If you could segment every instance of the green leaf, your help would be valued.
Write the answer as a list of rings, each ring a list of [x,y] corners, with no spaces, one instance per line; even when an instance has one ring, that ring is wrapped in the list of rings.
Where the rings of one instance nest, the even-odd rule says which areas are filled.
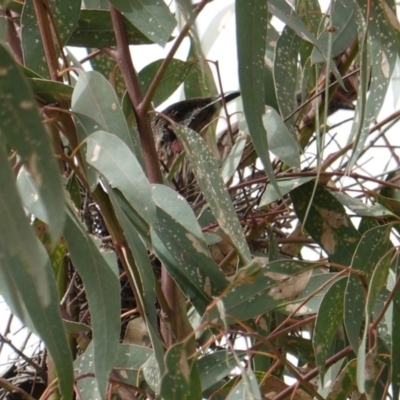
[[[314,45],[319,51],[323,55],[325,62],[327,58],[327,49],[322,46],[320,46],[319,42],[299,17],[293,8],[291,8],[289,4],[280,0],[268,0],[268,8],[271,13],[278,18],[294,31],[300,38],[306,40]],[[335,64],[331,63],[330,67],[332,68],[332,71],[336,79],[341,85],[343,87],[343,82]]]
[[[49,70],[47,65],[41,36],[33,3],[33,0],[28,0],[24,2],[23,11],[21,17],[21,24],[23,28],[21,32],[21,41],[24,58],[24,65],[28,68],[32,70],[40,76],[46,79],[50,79],[51,78]],[[2,59],[1,55],[0,59]]]
[[[292,9],[288,3],[277,0],[269,0],[268,5],[268,9],[272,14],[278,18],[294,31],[300,37],[307,40],[316,46],[318,42],[315,36],[311,33],[303,22],[296,13],[294,9]]]
[[[54,157],[51,145],[41,121],[32,92],[21,71],[9,53],[4,47],[0,45],[0,100],[1,104],[0,113],[0,133],[8,141],[10,145],[20,156],[31,176],[37,189],[39,196],[38,201],[42,202],[45,212],[44,221],[49,224],[49,230],[52,237],[53,243],[57,242],[62,232],[64,220],[64,197],[58,165]]]
[[[115,369],[119,370],[121,378],[129,374],[130,383],[138,381],[140,370],[147,359],[151,357],[153,353],[151,349],[145,347],[129,344],[119,344],[116,349],[115,364]],[[93,358],[94,360],[94,349],[93,342],[91,342],[84,353],[77,358],[74,362],[75,369],[80,376],[87,374],[90,376],[77,380],[77,386],[81,399],[97,398],[99,399],[103,397],[96,386],[94,377],[89,375],[95,372]]]
[[[268,12],[267,3],[256,0],[237,0],[235,4],[237,37],[237,44],[239,68],[239,79],[242,97],[244,113],[254,147],[263,164],[268,177],[275,188],[279,192],[269,155],[269,147],[266,133],[262,120],[264,109],[265,90],[262,78],[264,73],[264,61],[266,46],[268,18]]]
[[[369,40],[365,44],[366,48],[363,50],[367,53],[365,57],[361,58],[361,70],[360,81],[362,90],[359,90],[359,96],[352,129],[352,136],[355,142],[352,155],[348,164],[348,171],[352,168],[360,156],[370,132],[370,127],[377,119],[383,105],[389,87],[389,83],[396,64],[397,54],[393,47],[395,39],[393,32],[390,28],[383,9],[382,3],[378,0],[374,0],[370,12],[366,10],[367,5],[362,2],[362,10],[368,17],[367,30],[362,33],[369,36]],[[366,94],[369,84],[368,98]]]
[[[174,131],[178,137],[184,148],[189,159],[198,184],[207,201],[209,206],[220,226],[231,239],[235,247],[246,264],[250,259],[250,252],[244,236],[242,228],[239,222],[229,194],[222,180],[217,163],[205,141],[195,132],[190,129],[178,124],[174,124]]]
[[[157,310],[153,307],[156,302],[155,285],[153,271],[145,246],[133,224],[123,211],[120,205],[119,197],[115,196],[114,192],[110,187],[108,192],[117,217],[124,232],[125,237],[135,260],[136,265],[128,268],[136,267],[139,275],[138,277],[135,271],[131,271],[132,276],[139,278],[133,282],[136,284],[136,291],[141,298],[136,301],[140,301],[146,317],[146,322],[154,351],[154,355],[157,361],[160,372],[165,368],[163,359],[164,355],[163,345],[158,333],[158,319]]]
[[[313,197],[314,182],[309,182],[291,191],[291,196],[297,216],[313,239],[327,252],[332,261],[346,266],[350,265],[354,253],[360,236],[347,215],[344,208],[333,196],[330,192],[318,184]],[[312,203],[306,220],[306,212],[309,206],[310,199],[312,199]]]
[[[133,142],[122,110],[120,106],[119,100],[114,90],[109,82],[100,74],[94,71],[81,72],[78,81],[75,86],[72,98],[72,111],[82,114],[95,120],[100,126],[96,130],[104,130],[117,136],[134,152]]]
[[[58,32],[58,36],[60,40],[62,45],[65,45],[70,37],[74,29],[77,24],[80,14],[81,10],[81,0],[72,0],[68,1],[58,1],[54,2],[55,6],[52,11],[53,18],[56,28]]]
[[[152,100],[155,108],[169,98],[185,80],[193,65],[193,63],[186,62],[176,59],[172,59],[169,63],[161,81],[160,81]],[[164,59],[161,59],[149,64],[140,71],[138,75],[141,86],[142,92],[146,93]]]
[[[36,237],[23,209],[15,184],[15,179],[8,162],[6,153],[0,143],[0,185],[2,189],[0,193],[0,212],[2,220],[0,226],[0,292],[15,315],[43,340],[54,362],[60,385],[60,389],[64,398],[71,399],[73,392],[72,388],[73,382],[72,360],[58,308],[58,296],[53,274],[48,256],[43,246]]]
[[[155,206],[152,200],[151,193],[151,187],[142,169],[137,160],[126,145],[116,136],[103,131],[99,131],[90,135],[87,140],[87,149],[86,158],[87,162],[94,166],[107,180],[109,185],[114,188],[118,188],[124,195],[128,201],[146,223],[151,226],[155,219]]]
[[[187,62],[192,63],[192,67],[187,76],[184,83],[184,87],[185,97],[189,99],[191,98],[204,97],[217,94],[218,93],[210,66],[203,54],[201,46],[197,46],[191,37],[190,48],[187,59]]]
[[[153,42],[158,44],[164,47],[168,41],[176,25],[176,21],[164,1],[152,0],[135,0],[134,2],[121,0],[111,0],[110,2],[144,35]]]
[[[236,351],[233,355],[231,350],[220,350],[203,356],[197,360],[197,366],[201,381],[201,387],[203,392],[222,380],[231,373],[231,372],[237,365],[237,360],[242,361],[246,355],[246,351]]]
[[[253,400],[260,400],[262,399],[259,386],[256,377],[254,373],[250,367],[248,367],[247,370],[242,369],[242,378],[231,390],[226,398],[228,400],[238,400],[242,399]]]
[[[362,271],[365,276],[366,283],[369,283],[376,265],[381,259],[393,246],[390,240],[390,236],[392,225],[383,225],[371,229],[364,233],[358,244],[352,263],[352,268]]]
[[[229,317],[233,317],[244,321],[283,306],[297,299],[300,294],[306,289],[312,274],[312,270],[319,265],[300,261],[288,260],[279,260],[267,264],[261,267],[255,260],[245,269],[240,270],[232,283],[233,287],[222,299],[225,314]],[[211,311],[210,318],[217,315],[215,306]]]
[[[225,158],[222,165],[220,169],[222,178],[224,183],[228,183],[231,178],[232,178],[238,167],[242,158],[243,152],[246,145],[247,140],[246,135],[242,136],[238,136],[230,151],[229,155]]]
[[[396,216],[389,209],[378,203],[371,205],[366,204],[362,201],[358,199],[341,192],[331,191],[331,194],[344,206],[348,208],[358,215],[366,217],[383,217]]]
[[[370,229],[361,238],[354,254],[351,267],[364,273],[365,281],[369,284],[374,270],[376,266],[389,250],[392,245],[389,239],[391,228],[390,224]],[[345,297],[345,316],[344,320],[347,333],[350,342],[354,349],[358,349],[359,345],[360,331],[364,314],[365,301],[364,298],[364,290],[358,276],[350,274],[347,285]]]
[[[347,363],[338,376],[335,380],[331,388],[327,397],[327,400],[332,400],[343,399],[347,398],[356,387],[356,378],[357,360],[353,359]]]
[[[272,108],[267,106],[266,108],[266,112],[263,117],[263,123],[266,130],[270,151],[280,158],[288,166],[298,169],[300,168],[300,157],[299,146],[295,137],[288,129],[279,114]]]
[[[48,104],[55,103],[62,101],[69,103],[71,102],[73,88],[66,84],[59,82],[44,79],[32,78],[28,80],[34,94]]]
[[[315,177],[312,176],[308,177],[304,177],[286,178],[278,179],[277,181],[280,191],[279,195],[272,185],[268,185],[261,199],[259,207],[263,207],[279,199],[281,194],[283,196],[289,193],[294,189],[312,180],[315,180]]]
[[[105,260],[92,238],[86,234],[85,230],[69,208],[64,232],[72,262],[79,274],[84,284],[90,310],[94,345],[94,368],[98,388],[102,398],[106,390],[109,374],[114,366],[120,331],[120,285],[118,277]]]
[[[98,130],[99,126],[97,122],[91,118],[85,115],[74,112],[73,114],[75,118],[76,128],[77,137],[80,145],[83,141],[84,143],[80,150],[81,158],[86,174],[87,181],[89,185],[90,190],[94,191],[99,181],[99,175],[96,169],[86,161],[85,155],[87,151],[87,145],[86,140],[90,135]]]
[[[67,46],[95,48],[110,47],[116,45],[114,32],[109,10],[93,9],[82,9],[78,22],[72,34],[68,40]],[[124,24],[127,34],[127,40],[130,45],[150,44],[154,41],[149,39],[136,28],[124,17]]]
[[[295,108],[295,102],[297,86],[297,70],[298,66],[297,63],[301,41],[294,31],[287,26],[286,26],[278,40],[276,46],[273,68],[276,97],[279,105],[280,113],[282,118],[286,118],[292,113]],[[294,118],[292,117],[287,124],[294,135]]]
[[[346,285],[346,280],[342,278],[332,285],[324,297],[321,303],[314,328],[313,345],[316,363],[320,373],[321,383],[323,381],[325,370],[325,364],[328,354],[328,352],[343,318],[343,302]]]
[[[179,194],[163,185],[153,185],[153,197],[157,207],[157,219],[151,232],[154,251],[181,289],[194,305],[199,313],[203,314],[212,297],[218,296],[228,286],[228,281],[223,273],[211,258],[205,241],[199,225],[192,210]]]
[[[179,343],[170,347],[165,357],[166,367],[166,372],[161,381],[160,397],[163,399],[174,400],[202,400],[201,391],[200,378],[194,358],[188,359],[187,355],[187,351],[185,343]]]
[[[319,47],[327,49],[329,45],[332,45],[331,52],[333,58],[337,57],[348,49],[354,40],[357,34],[356,15],[355,10],[356,4],[351,1],[349,2],[335,1],[330,15],[331,21],[331,25],[335,28],[331,33],[324,29],[318,39]],[[311,57],[312,63],[317,63],[325,61],[320,52],[314,48]]]
[[[364,317],[365,301],[365,296],[364,289],[359,277],[354,274],[350,274],[348,279],[345,296],[344,311],[344,321],[347,337],[354,351],[357,351],[358,347],[359,347],[362,322]]]

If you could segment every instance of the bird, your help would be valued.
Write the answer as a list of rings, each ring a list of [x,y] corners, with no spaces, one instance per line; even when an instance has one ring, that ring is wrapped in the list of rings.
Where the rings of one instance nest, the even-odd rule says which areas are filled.
[[[174,131],[174,128],[168,120],[163,117],[165,116],[177,123],[193,130],[199,133],[208,125],[221,109],[223,101],[228,102],[240,96],[240,91],[234,91],[214,97],[205,97],[188,99],[173,104],[166,108],[151,121],[153,136],[157,153],[163,174],[168,174],[182,152],[183,149]],[[180,163],[177,170],[173,176],[173,182],[177,191],[187,199],[193,196],[193,185],[195,181],[194,175],[188,161],[184,158]]]

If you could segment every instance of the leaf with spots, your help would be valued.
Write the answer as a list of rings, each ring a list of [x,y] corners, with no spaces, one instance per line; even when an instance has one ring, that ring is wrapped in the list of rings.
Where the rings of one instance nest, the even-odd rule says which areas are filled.
[[[306,288],[310,281],[314,269],[319,265],[300,261],[284,260],[279,260],[260,266],[257,261],[253,261],[246,269],[242,269],[234,278],[232,284],[232,288],[222,299],[225,312],[227,316],[239,319],[245,321],[295,301],[299,301],[298,297]],[[218,312],[215,306],[208,315],[208,318],[218,317]],[[248,268],[251,268],[251,274],[246,274]]]
[[[149,348],[130,344],[119,344],[116,351],[115,364],[115,368],[120,373],[120,377],[123,378],[129,373],[130,382],[136,382],[139,378],[140,370],[145,362],[152,356],[153,350]],[[83,379],[79,379],[76,384],[81,398],[83,399],[96,398],[102,398],[95,384],[95,377],[89,376],[95,372],[94,365],[94,351],[93,340],[86,349],[87,350],[74,361],[74,367],[79,376],[90,375]]]
[[[50,141],[42,124],[37,106],[31,90],[19,67],[7,50],[1,44],[0,49],[0,133],[6,140],[11,148],[17,152],[31,176],[39,196],[38,201],[42,202],[45,213],[45,222],[49,224],[49,229],[53,243],[57,242],[62,232],[64,220],[64,196],[59,169],[53,153]]]
[[[274,75],[275,91],[280,111],[282,118],[285,118],[292,113],[295,107],[296,90],[297,90],[298,63],[299,51],[301,43],[301,39],[296,34],[293,30],[286,26],[283,31],[277,42],[275,52],[275,58],[273,70]],[[294,135],[294,121],[293,117],[286,124]]]
[[[291,191],[291,196],[297,216],[303,224],[305,229],[310,235],[327,253],[332,261],[347,266],[351,265],[351,261],[360,237],[358,232],[347,215],[344,208],[329,191],[320,185],[317,185],[315,195],[313,195],[314,182],[309,182]],[[312,198],[312,203],[305,221],[306,213],[310,200]]]
[[[245,239],[243,231],[235,211],[229,194],[220,174],[218,165],[208,146],[199,134],[190,129],[178,124],[174,124],[174,131],[180,140],[185,150],[194,172],[198,184],[207,201],[210,208],[220,226],[231,239],[233,244],[245,263],[249,262],[251,257],[248,245]]]
[[[357,247],[352,260],[351,267],[363,273],[368,286],[370,282],[372,274],[377,264],[381,260],[392,246],[389,238],[391,229],[390,225],[374,227],[364,233]],[[365,312],[365,299],[364,290],[359,277],[354,274],[350,274],[348,279],[345,296],[344,318],[347,335],[350,342],[354,349],[358,349],[360,337],[360,331]]]
[[[78,22],[66,45],[70,46],[94,48],[110,47],[116,45],[114,32],[109,10],[95,9],[82,9]],[[150,44],[155,43],[143,34],[124,17],[124,24],[126,31],[127,40],[130,45]]]
[[[86,161],[98,170],[105,178],[110,186],[121,191],[127,200],[146,224],[151,225],[155,219],[155,206],[151,196],[151,188],[146,176],[136,158],[125,144],[116,136],[103,131],[99,131],[90,135],[87,139]]]
[[[134,283],[136,287],[136,301],[140,302],[145,316],[145,321],[154,352],[154,356],[159,370],[163,370],[164,366],[164,351],[162,342],[158,332],[158,314],[154,306],[156,301],[154,274],[143,239],[148,239],[148,233],[145,231],[142,237],[140,235],[131,218],[130,218],[135,211],[131,208],[129,204],[124,206],[122,195],[118,195],[117,191],[107,187],[107,191],[114,208],[115,213],[122,228],[129,248],[135,260],[135,266],[129,265],[130,272],[134,278]],[[125,214],[126,207],[130,207]]]
[[[79,79],[75,86],[72,97],[72,103],[71,107],[73,111],[82,114],[95,120],[99,125],[98,130],[104,130],[117,136],[128,146],[131,151],[135,151],[132,139],[118,97],[111,85],[104,76],[97,72],[92,71],[80,72]]]
[[[300,38],[309,42],[313,44],[316,49],[320,52],[326,62],[327,58],[327,48],[321,45],[315,36],[307,27],[304,23],[299,17],[295,11],[286,1],[276,0],[268,0],[268,8],[271,13],[278,18],[283,22],[297,34]],[[343,82],[340,75],[335,63],[331,63],[332,71],[337,81],[343,86]],[[317,14],[320,12],[319,10],[314,12]]]
[[[328,49],[330,40],[332,45],[331,53],[333,58],[337,57],[349,48],[357,35],[357,25],[355,21],[355,7],[357,7],[353,1],[346,1],[340,0],[338,1],[334,1],[331,12],[331,24],[334,29],[330,32],[324,29],[318,39],[320,47]],[[317,63],[325,61],[321,55],[321,53],[314,48],[311,57],[312,63]]]
[[[300,148],[294,134],[290,132],[279,114],[272,108],[267,106],[266,108],[266,112],[263,117],[264,126],[267,132],[267,135],[270,151],[281,159],[288,166],[299,169],[300,167]]]
[[[367,217],[393,217],[396,215],[383,205],[378,203],[373,205],[369,205],[358,199],[341,192],[331,191],[332,195],[344,206],[348,208],[353,211],[356,215]]]
[[[165,357],[166,368],[166,372],[162,378],[160,392],[159,396],[161,400],[202,400],[201,391],[200,377],[199,375],[196,361],[194,357],[188,359],[186,345],[185,343],[179,343],[170,347]]]
[[[163,46],[167,43],[176,25],[176,21],[164,1],[156,0],[137,0],[133,1],[119,0],[111,0],[111,2],[115,8],[121,12],[140,32],[153,42]]]
[[[343,318],[343,306],[344,294],[346,286],[346,279],[342,278],[333,284],[325,295],[321,303],[317,317],[312,338],[316,362],[320,375],[321,383],[324,379],[325,369],[325,363],[328,356],[328,352]]]
[[[332,385],[327,396],[327,400],[346,399],[353,391],[356,387],[356,378],[357,360],[353,359],[347,363],[335,380]]]
[[[225,400],[238,400],[242,399],[251,400],[260,400],[262,399],[256,376],[250,366],[246,370],[241,366],[241,374],[242,378],[231,390]]]
[[[203,314],[212,297],[218,296],[227,287],[229,282],[223,273],[211,258],[205,241],[199,225],[193,212],[188,204],[181,196],[171,189],[163,185],[153,185],[152,189],[153,199],[157,206],[156,219],[151,232],[152,243],[154,251],[157,256],[188,298],[192,301],[199,314]]]
[[[270,158],[268,141],[262,118],[265,111],[264,104],[265,99],[264,74],[265,65],[264,60],[267,44],[268,9],[267,2],[261,2],[257,0],[237,0],[235,3],[237,34],[237,44],[239,77],[244,113],[251,138],[255,149],[263,164],[265,171],[273,186],[279,191]]]
[[[66,84],[60,82],[42,79],[34,78],[29,78],[28,81],[33,91],[33,93],[45,102],[49,104],[53,103],[57,103],[63,101],[70,103],[72,96],[73,88]]]
[[[21,17],[21,24],[22,28],[21,33],[21,43],[24,56],[24,65],[36,73],[41,77],[46,79],[50,79],[50,73],[47,65],[41,36],[33,3],[33,0],[28,0],[24,2],[23,11]]]
[[[53,17],[56,28],[58,32],[58,36],[61,42],[61,45],[65,45],[70,37],[78,21],[80,15],[81,9],[81,0],[71,0],[67,1],[59,0],[55,2],[53,9]]]
[[[106,389],[109,375],[115,363],[120,331],[120,283],[117,275],[110,267],[100,252],[92,237],[86,234],[85,229],[74,214],[71,209],[67,209],[66,227],[64,232],[72,262],[83,282],[89,305],[93,335],[94,351],[94,368],[98,390],[104,396]]]
[[[233,355],[232,350],[225,350],[216,351],[212,353],[206,354],[197,360],[197,367],[200,375],[202,391],[204,391],[212,387],[216,384],[220,382],[229,375],[234,368],[237,367],[237,360],[241,361],[246,357],[246,352],[238,350]]]
[[[72,359],[59,311],[57,290],[51,265],[47,252],[36,236],[28,219],[21,203],[20,197],[15,186],[15,178],[9,164],[7,154],[2,144],[0,144],[0,213],[1,217],[0,230],[0,293],[12,311],[30,330],[38,335],[48,349],[58,376],[62,396],[66,399],[72,399],[72,392],[73,380]],[[3,321],[7,318],[3,315]]]
[[[310,181],[315,180],[314,175],[309,177],[304,177],[286,178],[278,179],[277,181],[278,187],[279,185],[281,195],[284,196],[289,193],[296,188]],[[263,207],[279,199],[280,196],[272,185],[268,185],[261,199],[259,207]]]
[[[171,59],[161,80],[158,85],[152,100],[155,108],[169,98],[185,80],[194,64],[190,62],[185,62],[178,59]],[[159,68],[164,60],[161,59],[149,64],[139,72],[138,76],[141,88],[143,93],[146,93],[152,82]]]
[[[363,55],[360,59],[361,63],[360,68],[360,87],[354,121],[351,134],[354,140],[353,151],[348,166],[349,172],[360,156],[370,132],[370,127],[377,119],[380,112],[389,87],[390,78],[392,75],[396,64],[397,56],[395,48],[395,37],[393,32],[393,28],[386,18],[382,3],[378,0],[373,0],[370,9],[370,15],[366,10],[367,6],[365,2],[359,2],[362,12],[369,15],[367,25],[358,16],[357,21],[359,28],[359,35],[365,36],[361,50]],[[369,82],[369,93],[367,98],[368,84]]]

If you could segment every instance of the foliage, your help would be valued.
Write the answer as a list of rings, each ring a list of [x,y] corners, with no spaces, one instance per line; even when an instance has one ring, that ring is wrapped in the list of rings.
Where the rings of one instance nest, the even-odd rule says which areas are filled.
[[[0,397],[11,391],[25,398],[47,398],[56,392],[65,399],[77,398],[166,399],[344,399],[361,394],[370,399],[400,398],[400,385],[400,269],[398,253],[399,185],[397,139],[392,129],[400,113],[385,114],[390,87],[395,89],[396,58],[400,55],[399,26],[394,0],[332,0],[327,12],[316,0],[296,0],[293,8],[283,0],[235,0],[236,37],[238,70],[243,107],[240,124],[231,123],[218,139],[213,126],[201,135],[182,125],[170,124],[185,151],[186,156],[196,177],[198,196],[186,200],[174,189],[173,173],[162,177],[150,125],[151,108],[161,104],[183,85],[190,97],[216,96],[216,85],[195,27],[196,17],[214,2],[203,0],[192,6],[188,0],[177,0],[169,7],[161,0],[70,1],[12,0],[0,2],[0,292],[14,316],[43,343],[33,353],[11,341],[10,323],[1,337],[1,346],[12,346],[17,356],[0,379]],[[136,72],[135,54],[127,46],[169,46],[168,55]],[[185,38],[190,38],[190,49],[186,61],[173,57]],[[208,27],[215,41],[215,27],[234,6],[229,3]],[[77,61],[67,46],[87,47],[89,56]],[[276,29],[278,19],[284,27]]]

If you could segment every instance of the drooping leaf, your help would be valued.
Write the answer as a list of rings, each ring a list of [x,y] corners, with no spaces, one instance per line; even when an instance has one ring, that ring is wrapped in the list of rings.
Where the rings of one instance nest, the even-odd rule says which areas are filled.
[[[21,41],[24,57],[24,63],[26,67],[32,70],[44,79],[50,79],[50,73],[47,64],[42,41],[34,7],[33,0],[27,0],[24,4],[21,19],[22,30],[21,31]]]
[[[0,185],[2,189],[0,196],[0,212],[2,220],[0,228],[0,291],[13,313],[21,319],[25,325],[42,339],[50,354],[54,363],[59,380],[61,393],[67,399],[71,399],[73,392],[72,388],[73,380],[72,360],[58,307],[58,295],[51,264],[45,249],[35,235],[23,208],[15,184],[15,179],[8,162],[7,155],[0,143]]]
[[[306,288],[312,275],[312,271],[316,266],[315,264],[291,260],[281,260],[268,263],[264,266],[260,266],[257,262],[253,261],[248,268],[252,268],[250,271],[240,270],[239,274],[235,277],[234,286],[222,299],[225,315],[229,317],[233,317],[244,321],[290,303],[294,302],[298,297]],[[218,315],[217,310],[214,308],[211,312],[210,316],[214,316]]]
[[[168,99],[183,82],[193,66],[193,63],[183,61],[176,59],[172,59],[169,64],[157,88],[152,100],[155,107],[156,107]],[[164,60],[158,60],[148,65],[140,71],[138,75],[141,86],[142,92],[146,93],[156,73]]]
[[[115,36],[109,11],[107,6],[107,9],[82,9],[78,22],[72,34],[68,40],[67,45],[70,46],[96,48],[115,46]],[[124,17],[124,25],[127,32],[127,37],[128,43],[132,45],[149,44],[154,42],[143,34]]]
[[[193,358],[189,359],[187,357],[187,352],[185,343],[179,343],[170,347],[166,355],[166,373],[162,378],[160,392],[160,397],[162,398],[174,400],[202,400],[200,378],[195,360]]]
[[[0,50],[0,96],[1,103],[0,114],[0,133],[8,141],[11,148],[17,152],[31,176],[39,194],[37,201],[42,202],[45,212],[45,222],[49,224],[49,230],[53,241],[57,242],[61,234],[64,221],[64,196],[58,166],[54,157],[50,141],[42,124],[36,104],[31,90],[19,67],[5,47],[1,45]]]
[[[291,192],[291,191],[299,186],[315,179],[315,177],[296,177],[294,178],[286,178],[278,179],[277,181],[278,187],[279,185],[281,195],[283,196]],[[272,185],[268,185],[261,199],[260,203],[260,207],[265,206],[279,199],[280,196]]]
[[[379,226],[364,233],[358,245],[354,254],[351,267],[363,273],[366,283],[369,284],[373,272],[376,266],[389,250],[392,245],[389,238],[391,226]],[[344,320],[348,338],[354,349],[357,349],[359,345],[360,331],[363,319],[365,315],[364,311],[365,305],[364,290],[359,276],[354,274],[350,274],[347,284],[345,299],[345,309]]]
[[[276,96],[279,106],[281,116],[285,119],[292,113],[295,108],[295,102],[297,86],[297,62],[301,41],[294,31],[287,26],[286,26],[279,38],[276,45],[273,69],[275,89]],[[294,121],[292,117],[287,123],[287,125],[294,135]]]
[[[356,37],[357,33],[357,26],[355,20],[355,3],[351,1],[350,2],[336,1],[333,4],[332,10],[330,14],[331,24],[335,29],[331,32],[327,32],[325,29],[318,38],[318,41],[321,48],[327,48],[330,40],[332,44],[331,53],[333,58],[338,56],[348,49]],[[323,62],[324,60],[321,53],[314,48],[311,57],[313,63]]]
[[[92,165],[107,179],[108,183],[111,187],[119,189],[124,195],[131,205],[145,222],[150,225],[155,219],[155,206],[151,197],[151,187],[140,165],[135,157],[126,145],[116,136],[103,131],[99,131],[90,135],[87,140],[87,147],[86,160]]]
[[[320,377],[322,382],[324,377],[325,369],[325,361],[326,361],[329,349],[336,334],[339,326],[343,318],[343,302],[346,285],[346,279],[340,279],[329,289],[321,303],[315,325],[313,339],[313,346],[315,355],[315,359],[320,373]]]
[[[157,207],[157,218],[151,233],[153,247],[157,256],[163,263],[180,288],[192,302],[200,314],[204,313],[212,298],[219,295],[229,285],[226,277],[211,258],[201,230],[189,205],[175,192],[163,185],[153,185],[153,197]]]
[[[262,120],[264,109],[265,90],[262,78],[264,73],[264,60],[266,47],[268,18],[268,10],[267,3],[260,2],[257,0],[237,0],[235,4],[237,43],[239,70],[239,79],[242,97],[244,113],[254,147],[263,164],[267,175],[278,192],[279,191],[274,174],[269,154],[269,147],[266,132]]]
[[[270,151],[280,158],[288,166],[295,168],[300,168],[300,159],[299,146],[294,135],[288,129],[279,114],[272,108],[267,106],[266,108],[266,112],[263,117],[264,126],[267,132],[267,135]]]
[[[237,365],[237,360],[242,361],[246,354],[244,351],[236,351],[234,356],[230,350],[225,351],[222,350],[207,354],[197,360],[197,366],[201,381],[201,387],[203,392],[217,383],[227,376]]]
[[[84,228],[69,208],[64,232],[72,262],[83,281],[91,315],[94,349],[93,362],[97,385],[92,386],[92,390],[98,390],[103,397],[106,390],[109,374],[114,366],[120,331],[120,286],[118,277],[107,263],[93,239],[86,233]]]
[[[344,208],[335,198],[332,194],[320,185],[316,187],[315,195],[313,195],[314,182],[309,182],[298,187],[291,191],[291,197],[298,217],[311,237],[327,252],[332,261],[336,262],[349,267],[360,236],[346,213]],[[305,219],[310,199],[312,199],[312,203],[306,220]]]
[[[99,125],[98,130],[105,130],[117,136],[128,146],[131,151],[135,151],[128,127],[117,96],[110,83],[100,74],[94,71],[81,72],[78,81],[75,86],[72,98],[72,111],[82,114],[95,120]]]
[[[217,163],[205,141],[194,131],[181,125],[175,124],[174,130],[183,145],[191,164],[198,183],[212,211],[220,226],[231,239],[234,245],[245,263],[250,260],[250,252],[228,192],[222,180]]]
[[[361,59],[361,71],[360,75],[361,87],[357,101],[356,113],[352,129],[352,135],[355,143],[353,152],[348,165],[348,170],[350,170],[360,155],[369,134],[370,127],[377,118],[383,104],[385,96],[388,90],[390,79],[396,63],[396,53],[393,48],[393,43],[395,39],[392,30],[387,22],[382,3],[378,0],[374,0],[364,32],[366,38],[368,34],[370,40],[365,39],[363,49],[366,54]],[[359,1],[361,10],[366,13],[366,4]],[[363,22],[357,21],[359,25],[359,29],[363,29]],[[368,98],[366,98],[366,92],[369,88]]]
[[[125,234],[126,239],[135,261],[138,274],[131,270],[132,277],[135,277],[136,290],[140,298],[136,301],[140,301],[146,317],[146,323],[154,351],[154,355],[160,371],[164,370],[164,364],[163,360],[164,354],[163,345],[158,333],[158,318],[156,310],[154,308],[154,304],[156,304],[155,285],[153,271],[145,246],[133,224],[128,217],[123,211],[119,202],[119,197],[115,196],[114,191],[110,188],[108,192],[117,217]]]
[[[152,0],[137,0],[134,2],[129,2],[122,0],[111,0],[111,3],[144,35],[153,42],[163,46],[167,43],[176,25],[176,21],[164,1]]]

